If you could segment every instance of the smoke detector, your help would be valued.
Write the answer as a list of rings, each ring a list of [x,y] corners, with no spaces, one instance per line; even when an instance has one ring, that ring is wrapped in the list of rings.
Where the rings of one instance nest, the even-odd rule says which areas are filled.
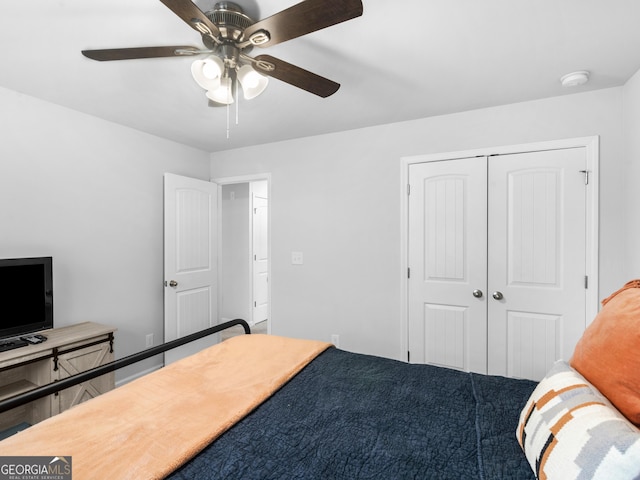
[[[561,84],[565,87],[573,87],[577,86],[582,85],[588,82],[590,74],[590,72],[586,71],[577,71],[565,75],[560,78]]]

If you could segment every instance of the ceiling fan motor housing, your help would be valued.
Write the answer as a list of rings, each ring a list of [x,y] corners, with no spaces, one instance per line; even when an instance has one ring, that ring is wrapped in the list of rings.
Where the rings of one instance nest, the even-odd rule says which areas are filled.
[[[222,41],[239,42],[245,29],[256,22],[245,14],[240,6],[232,2],[219,2],[214,5],[214,9],[204,14],[219,28]],[[215,44],[212,39],[203,34],[203,42],[209,48],[214,48]]]

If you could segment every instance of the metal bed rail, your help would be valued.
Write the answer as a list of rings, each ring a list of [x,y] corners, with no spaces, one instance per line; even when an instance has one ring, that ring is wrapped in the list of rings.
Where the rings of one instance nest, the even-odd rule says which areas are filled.
[[[114,361],[66,378],[28,391],[0,401],[0,413],[25,404],[108,373],[183,345],[240,324],[244,329],[245,334],[251,333],[248,323],[241,319],[234,319],[192,334],[162,344]]]

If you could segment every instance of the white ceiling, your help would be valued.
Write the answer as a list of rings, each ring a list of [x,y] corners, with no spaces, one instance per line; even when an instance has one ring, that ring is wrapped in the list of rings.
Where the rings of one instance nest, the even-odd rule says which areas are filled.
[[[158,0],[12,0],[0,4],[0,41],[2,45],[1,86],[210,152],[375,125],[622,85],[640,68],[640,0],[363,0],[364,16],[266,49],[254,49],[252,55],[267,53],[340,83],[340,91],[325,100],[272,78],[266,91],[255,100],[239,102],[239,125],[235,125],[236,107],[230,108],[230,131],[227,139],[227,108],[210,108],[203,91],[190,76],[191,58],[176,58],[97,62],[80,55],[83,49],[176,45],[202,46],[199,35]],[[256,19],[263,19],[294,4],[298,0],[234,0]],[[559,76],[575,70],[589,70],[592,74],[589,84],[570,90],[560,85]],[[196,0],[202,11],[210,10],[215,0]]]

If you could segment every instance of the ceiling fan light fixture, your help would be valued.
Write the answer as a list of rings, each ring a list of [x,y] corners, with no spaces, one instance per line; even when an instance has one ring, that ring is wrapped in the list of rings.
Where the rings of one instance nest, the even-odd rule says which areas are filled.
[[[206,90],[214,90],[219,88],[222,74],[224,71],[224,65],[221,59],[213,55],[201,60],[197,60],[192,63],[191,70],[192,76],[199,86]]]
[[[218,87],[214,89],[209,89],[206,94],[207,98],[208,98],[214,102],[221,104],[226,105],[232,104],[234,102],[233,93],[233,86],[232,81],[230,77],[224,77],[220,78]]]
[[[249,65],[244,65],[237,70],[237,77],[242,87],[245,99],[249,100],[254,98],[261,94],[267,88],[269,79],[265,76],[259,73]]]

